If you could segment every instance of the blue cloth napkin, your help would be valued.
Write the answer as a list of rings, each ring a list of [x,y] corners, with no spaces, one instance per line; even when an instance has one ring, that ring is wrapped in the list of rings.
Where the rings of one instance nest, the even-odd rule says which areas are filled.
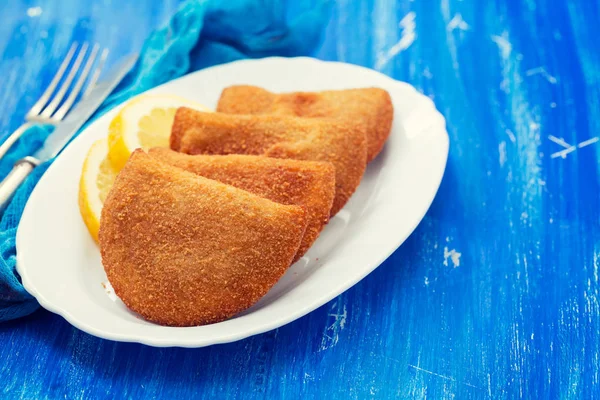
[[[306,9],[289,22],[285,18],[285,3],[280,0],[192,0],[182,4],[167,26],[152,33],[144,44],[137,64],[95,114],[93,120],[118,104],[142,92],[192,71],[209,66],[245,58],[253,58],[273,55],[286,56],[309,55],[319,43],[321,34],[327,22],[328,4],[325,0],[314,0],[301,5]],[[6,321],[30,314],[39,307],[37,301],[25,291],[15,270],[16,262],[15,235],[26,201],[51,161],[36,169],[18,191],[0,219],[0,321]],[[44,141],[51,132],[51,127],[33,127],[18,141],[0,163],[0,179],[5,177],[19,158],[32,154],[43,145]]]

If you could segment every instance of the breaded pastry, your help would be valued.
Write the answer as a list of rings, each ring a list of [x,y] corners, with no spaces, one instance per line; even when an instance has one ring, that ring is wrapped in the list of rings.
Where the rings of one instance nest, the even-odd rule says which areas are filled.
[[[335,215],[345,204],[358,186],[365,170],[367,153],[366,138],[363,130],[352,128],[333,120],[312,119],[270,115],[260,115],[256,116],[201,112],[186,108],[179,108],[176,113],[171,134],[170,145],[173,150],[189,154],[236,154],[263,155],[271,157],[332,162],[336,171],[336,192],[330,215]]]
[[[150,321],[169,326],[191,326],[219,322],[231,317],[253,305],[279,280],[291,263],[299,247],[306,225],[305,212],[301,207],[276,203],[243,190],[211,180],[158,161],[140,150],[136,150],[118,176],[107,198],[102,212],[99,239],[102,261],[108,278],[116,293],[128,307]]]
[[[218,112],[238,114],[269,114],[286,115],[313,118],[335,118],[354,125],[362,125],[366,131],[368,144],[368,162],[374,159],[382,149],[390,133],[393,117],[393,107],[389,93],[383,89],[375,88],[369,88],[325,91],[319,92],[299,92],[276,94],[255,86],[240,85],[229,87],[223,90],[217,108]]]
[[[302,257],[317,238],[328,220],[335,193],[335,170],[332,164],[327,162],[306,161],[246,155],[187,155],[163,148],[154,148],[149,150],[149,155],[161,161],[197,174],[250,192],[273,201],[284,204],[302,206],[307,212],[308,224],[298,252],[295,257],[294,261]]]

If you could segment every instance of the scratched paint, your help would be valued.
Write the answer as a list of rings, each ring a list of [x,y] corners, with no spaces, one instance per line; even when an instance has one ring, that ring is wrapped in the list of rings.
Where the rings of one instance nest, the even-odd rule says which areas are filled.
[[[401,32],[401,37],[397,42],[384,52],[379,55],[375,64],[374,69],[380,70],[391,60],[397,56],[401,52],[409,48],[416,38],[416,24],[415,22],[416,14],[411,11],[402,18],[398,24]]]
[[[599,221],[600,53],[595,29],[600,15],[598,2],[555,0],[478,2],[461,1],[345,0],[334,3],[324,43],[316,56],[329,60],[341,60],[371,67],[409,83],[431,98],[446,117],[451,146],[448,168],[436,200],[415,233],[386,262],[352,289],[301,319],[272,332],[230,344],[201,349],[158,349],[97,339],[74,328],[60,318],[42,310],[23,320],[0,325],[0,398],[319,398],[361,399],[372,398],[462,399],[599,398],[600,365],[600,226]],[[23,1],[1,3],[0,46],[0,110],[1,133],[18,126],[22,115],[44,88],[72,39],[89,39],[110,46],[115,58],[139,47],[150,29],[166,19],[178,2],[68,1],[69,6],[48,0]]]
[[[344,295],[340,295],[331,305],[329,315],[331,323],[324,330],[319,351],[325,351],[337,345],[339,341],[339,335],[345,326],[348,313],[346,305],[343,302]]]
[[[31,7],[27,9],[27,16],[32,17],[39,17],[42,13],[42,8],[38,6],[39,7]]]

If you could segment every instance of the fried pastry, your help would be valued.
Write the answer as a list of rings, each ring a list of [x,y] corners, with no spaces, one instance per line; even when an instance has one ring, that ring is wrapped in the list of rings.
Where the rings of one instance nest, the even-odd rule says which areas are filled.
[[[109,280],[117,294],[128,307],[150,321],[169,326],[189,326],[213,323],[225,320],[253,305],[279,280],[291,263],[298,250],[307,223],[304,210],[296,205],[283,205],[234,187],[208,179],[161,162],[137,149],[118,176],[107,198],[102,212],[99,239],[102,261]]]
[[[237,114],[272,114],[314,118],[334,118],[350,124],[363,126],[367,134],[368,150],[368,162],[374,159],[382,149],[390,133],[393,117],[393,107],[389,93],[383,89],[375,88],[368,88],[324,91],[320,92],[299,92],[276,94],[259,87],[244,85],[239,85],[225,88],[222,93],[217,108],[218,112]]]

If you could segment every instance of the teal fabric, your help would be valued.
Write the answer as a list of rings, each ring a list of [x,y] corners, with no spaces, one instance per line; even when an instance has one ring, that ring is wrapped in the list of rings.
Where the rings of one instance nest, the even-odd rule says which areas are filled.
[[[285,19],[285,3],[277,0],[194,0],[184,3],[165,27],[152,33],[144,44],[137,64],[95,114],[92,120],[118,104],[149,89],[197,69],[245,58],[254,58],[274,55],[285,56],[309,55],[319,44],[322,31],[327,21],[328,3],[317,1],[291,21]],[[28,315],[39,307],[35,299],[25,291],[15,270],[16,263],[15,236],[18,224],[28,197],[51,162],[37,168],[18,191],[0,219],[0,321],[6,321]],[[5,158],[0,161],[0,178],[6,177],[14,162],[24,156],[32,154],[41,147],[52,128],[39,126],[28,130]]]

